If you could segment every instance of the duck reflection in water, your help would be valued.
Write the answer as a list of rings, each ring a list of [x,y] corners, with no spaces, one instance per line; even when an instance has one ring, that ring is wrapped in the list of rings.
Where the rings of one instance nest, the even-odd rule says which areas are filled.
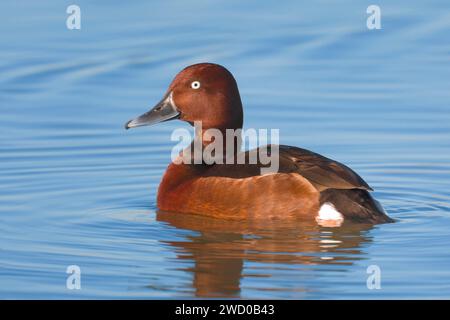
[[[311,221],[283,219],[266,221],[258,220],[225,220],[202,216],[170,212],[158,211],[156,219],[177,228],[198,232],[198,234],[187,236],[185,241],[163,241],[176,249],[178,259],[194,260],[194,266],[185,270],[193,274],[193,286],[196,297],[239,297],[241,292],[240,283],[242,278],[252,276],[243,274],[244,264],[248,262],[299,265],[352,265],[354,260],[362,258],[361,246],[372,241],[367,233],[374,225],[366,224],[345,223],[339,228],[322,227]],[[296,291],[305,291],[305,288],[299,287]],[[269,277],[269,274],[261,274],[260,277]],[[299,269],[299,273],[307,271]]]

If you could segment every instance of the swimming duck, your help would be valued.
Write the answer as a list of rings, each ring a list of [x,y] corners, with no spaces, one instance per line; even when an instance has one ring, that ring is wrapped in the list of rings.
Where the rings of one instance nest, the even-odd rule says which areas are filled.
[[[158,190],[157,205],[160,210],[204,215],[227,219],[302,217],[315,220],[328,226],[330,221],[339,225],[345,220],[364,223],[381,223],[392,222],[378,202],[368,193],[373,189],[357,174],[345,165],[308,150],[284,145],[270,145],[247,151],[239,151],[240,141],[235,135],[231,144],[223,143],[226,157],[235,159],[242,156],[246,159],[263,148],[269,154],[276,148],[279,163],[277,172],[265,173],[261,170],[265,165],[259,160],[255,163],[232,161],[209,163],[205,161],[174,161],[170,163],[163,177]],[[125,124],[126,129],[178,119],[191,124],[201,122],[202,128],[196,132],[192,145],[181,152],[179,157],[191,156],[193,147],[198,141],[201,148],[206,148],[212,140],[207,133],[209,129],[219,130],[225,137],[227,129],[238,130],[243,127],[243,108],[237,84],[232,74],[223,66],[211,63],[201,63],[186,67],[175,77],[161,101],[149,111]]]

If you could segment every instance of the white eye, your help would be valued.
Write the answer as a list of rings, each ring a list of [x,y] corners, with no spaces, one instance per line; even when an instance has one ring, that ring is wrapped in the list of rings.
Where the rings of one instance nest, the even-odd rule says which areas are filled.
[[[201,85],[199,81],[193,81],[191,84],[191,88],[194,89],[199,89]]]

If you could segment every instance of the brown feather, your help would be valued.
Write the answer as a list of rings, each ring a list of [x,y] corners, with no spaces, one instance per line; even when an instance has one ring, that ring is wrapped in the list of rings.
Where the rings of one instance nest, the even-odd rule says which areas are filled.
[[[296,173],[279,173],[269,175],[248,177],[238,179],[226,177],[203,176],[188,180],[172,189],[166,189],[169,184],[168,177],[164,177],[158,192],[158,206],[161,210],[182,212],[212,216],[220,218],[238,219],[255,218],[261,217],[267,219],[290,216],[310,215],[318,211],[320,193],[305,179]],[[188,165],[179,165],[180,168]]]
[[[351,169],[343,164],[307,150],[295,147],[279,145],[279,173],[296,173],[302,176],[315,186],[317,190],[321,191],[329,188],[338,189],[354,189],[373,190],[362,178]],[[265,166],[257,162],[257,164],[247,164],[215,165],[210,167],[206,174],[209,176],[215,176],[237,178],[242,178],[260,175],[261,168]],[[245,152],[246,163],[249,162],[250,155],[262,151],[271,154],[272,150],[272,145],[261,147],[265,150],[260,150],[260,148]]]
[[[280,146],[280,158],[284,159],[294,164],[297,172],[314,184],[320,191],[330,188],[337,189],[355,189],[372,190],[372,188],[357,174],[351,169],[343,164],[308,150],[289,146]]]

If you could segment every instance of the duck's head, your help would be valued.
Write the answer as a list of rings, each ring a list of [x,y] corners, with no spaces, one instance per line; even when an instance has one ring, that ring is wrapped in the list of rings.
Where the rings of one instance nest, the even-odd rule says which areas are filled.
[[[232,74],[224,67],[216,64],[208,63],[200,63],[188,67],[183,70],[175,77],[161,101],[149,111],[138,117],[127,122],[125,126],[126,129],[147,125],[151,125],[162,122],[177,119],[193,124],[200,120],[203,128],[231,129],[237,129],[242,128],[243,116],[241,100],[236,82]]]

